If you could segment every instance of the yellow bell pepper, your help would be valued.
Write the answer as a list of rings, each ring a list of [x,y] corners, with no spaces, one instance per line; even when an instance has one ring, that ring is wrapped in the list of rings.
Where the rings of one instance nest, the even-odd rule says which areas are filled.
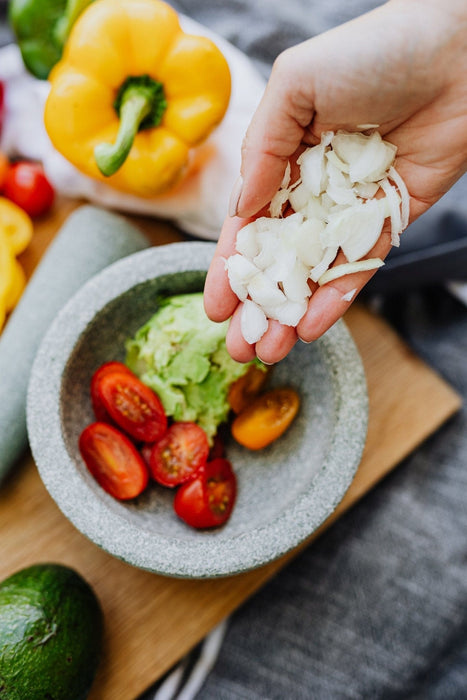
[[[0,228],[7,236],[13,254],[18,255],[24,251],[31,241],[33,233],[33,224],[31,219],[26,212],[13,202],[4,197],[0,197]]]
[[[82,172],[94,178],[104,180],[117,189],[144,197],[151,197],[167,190],[180,179],[187,163],[190,149],[200,144],[223,118],[230,98],[231,80],[227,61],[214,43],[205,37],[185,34],[181,29],[177,14],[170,6],[160,0],[97,0],[86,8],[73,27],[62,57],[50,74],[51,89],[45,106],[45,126],[55,148]]]
[[[13,263],[15,259],[12,253],[11,248],[6,234],[0,227],[0,330],[4,323],[10,298],[10,292],[13,281]]]
[[[31,240],[33,229],[32,221],[28,215],[16,205],[7,199],[0,197],[0,331],[5,321],[7,313],[11,311],[19,300],[26,283],[26,277],[23,269],[15,256],[22,253]]]

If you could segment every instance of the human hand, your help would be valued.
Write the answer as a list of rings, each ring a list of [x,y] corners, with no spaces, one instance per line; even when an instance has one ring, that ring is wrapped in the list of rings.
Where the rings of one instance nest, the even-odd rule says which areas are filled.
[[[467,52],[465,44],[467,17],[464,0],[441,4],[440,0],[392,0],[374,11],[285,51],[275,62],[265,93],[248,129],[242,149],[242,182],[232,194],[233,216],[226,219],[206,281],[205,306],[208,316],[217,322],[232,317],[227,336],[227,347],[234,360],[249,361],[256,355],[269,364],[276,362],[288,354],[298,337],[307,343],[319,337],[346,311],[351,302],[344,297],[352,290],[360,291],[374,272],[354,273],[318,288],[311,296],[307,311],[295,329],[270,320],[268,329],[256,346],[247,345],[240,331],[241,304],[230,288],[223,260],[235,252],[235,240],[238,230],[268,204],[281,182],[287,161],[293,159],[301,144],[318,144],[322,131],[357,130],[361,124],[378,124],[381,135],[398,147],[396,166],[410,193],[410,222],[417,218],[442,196],[465,171],[467,160]],[[386,257],[391,247],[388,225],[368,257]],[[341,252],[334,264],[345,261]]]

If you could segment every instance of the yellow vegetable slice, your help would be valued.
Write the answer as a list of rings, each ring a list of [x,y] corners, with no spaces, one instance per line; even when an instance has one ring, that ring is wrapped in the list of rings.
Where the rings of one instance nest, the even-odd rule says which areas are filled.
[[[26,285],[26,275],[20,263],[15,259],[12,260],[12,265],[10,285],[5,294],[4,303],[6,312],[10,311],[15,307],[19,300]]]
[[[25,211],[15,204],[6,198],[0,197],[0,229],[5,234],[8,239],[10,246],[13,255],[18,255],[23,252],[30,242],[33,234],[33,224],[31,219]]]
[[[6,299],[9,293],[13,276],[13,263],[15,259],[12,253],[8,238],[4,231],[0,227],[0,329],[3,325],[6,314]]]

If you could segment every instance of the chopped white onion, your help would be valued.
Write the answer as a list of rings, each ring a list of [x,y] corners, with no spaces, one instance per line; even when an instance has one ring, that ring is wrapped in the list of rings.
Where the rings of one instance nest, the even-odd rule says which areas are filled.
[[[287,274],[283,278],[281,282],[282,289],[287,299],[296,302],[301,302],[307,299],[310,294],[310,290],[308,283],[309,268],[300,261],[301,260],[296,259],[295,264],[289,270]]]
[[[263,272],[259,272],[248,282],[247,287],[248,293],[251,299],[260,306],[273,305],[284,303],[286,298],[282,290]]]
[[[259,341],[266,331],[268,327],[268,321],[264,312],[259,306],[252,301],[247,299],[243,304],[240,321],[242,335],[246,342],[250,344],[254,344]]]
[[[343,173],[349,173],[349,164],[344,161],[340,159],[335,150],[331,150],[325,153],[329,163],[331,163],[339,169]]]
[[[258,231],[258,221],[253,221],[242,228],[238,231],[236,239],[236,250],[241,254],[250,259],[259,253],[259,246],[256,235]]]
[[[325,223],[318,219],[305,219],[293,237],[293,244],[297,253],[297,257],[303,264],[309,268],[315,267],[322,259],[324,254],[324,250],[321,244],[320,235],[325,227]]]
[[[279,189],[272,199],[270,205],[269,210],[271,217],[275,218],[281,216],[285,203],[288,201],[290,192],[287,188],[283,189]]]
[[[344,301],[351,302],[354,297],[357,291],[357,288],[353,288],[353,289],[342,295],[341,300]]]
[[[256,343],[267,328],[267,318],[274,319],[285,325],[295,326],[306,311],[311,292],[309,279],[321,285],[339,277],[363,270],[375,269],[384,263],[378,258],[365,259],[380,237],[385,219],[390,218],[392,245],[399,245],[399,235],[409,222],[410,197],[404,182],[394,166],[396,147],[382,139],[378,131],[367,133],[323,132],[320,144],[304,151],[297,160],[301,172],[296,182],[291,182],[291,167],[287,165],[280,188],[270,203],[269,216],[259,218],[243,227],[237,234],[236,251],[225,263],[231,287],[244,304],[241,319],[242,332],[248,343]],[[340,249],[348,262],[331,267]],[[356,288],[341,297],[345,301],[352,301]],[[363,130],[373,130],[377,125],[366,124],[359,126]],[[282,216],[292,208],[293,215]]]
[[[329,267],[336,257],[338,250],[338,246],[331,246],[325,250],[322,260],[310,271],[310,279],[316,283],[322,275]]]
[[[379,124],[371,123],[366,123],[364,124],[358,124],[356,128],[360,131],[365,131],[371,129],[379,128]]]
[[[291,176],[291,169],[290,162],[287,162],[286,168],[284,174],[280,187],[285,189],[289,187]]]
[[[362,134],[358,133],[350,133],[343,131],[338,131],[332,141],[332,150],[340,160],[347,164],[349,170],[351,164],[358,162],[367,144],[368,138]]]
[[[350,163],[349,173],[350,177],[353,182],[368,181],[374,181],[379,179],[383,176],[394,160],[396,147],[389,143],[382,140],[379,132],[375,131],[367,140],[358,158],[354,161]]]
[[[248,293],[247,286],[248,281],[254,277],[259,271],[257,267],[247,258],[239,254],[236,254],[229,257],[225,262],[225,267],[228,273],[229,282],[232,289],[241,301],[244,301],[247,297]]]
[[[369,270],[377,269],[385,264],[380,258],[371,258],[369,259],[337,265],[329,269],[319,278],[318,283],[321,286],[334,280],[346,275]]]
[[[372,199],[348,209],[337,215],[338,225],[344,228],[339,239],[336,235],[336,231],[334,229],[334,240],[330,240],[327,244],[340,245],[348,261],[351,262],[361,259],[371,250],[379,238],[384,222],[384,218],[383,207],[379,204],[380,200]],[[330,223],[325,231],[331,228],[331,220]]]
[[[296,161],[300,166],[301,177],[303,184],[310,193],[315,196],[319,196],[325,188],[325,179],[326,175],[324,158],[325,148],[324,144],[320,143],[319,145],[310,148],[304,151]]]
[[[398,247],[400,244],[399,235],[402,231],[402,223],[399,205],[399,197],[395,188],[390,184],[388,178],[383,178],[380,183],[381,188],[386,196],[386,200],[389,206],[391,226],[391,245]]]
[[[408,226],[410,209],[410,196],[404,181],[393,165],[392,164],[388,171],[388,176],[396,185],[399,191],[401,198],[401,225],[403,231]]]
[[[353,188],[356,194],[356,195],[364,199],[370,199],[374,197],[379,188],[379,183],[365,182],[360,182],[355,184]]]
[[[267,314],[269,318],[276,320],[283,325],[291,326],[293,327],[297,326],[307,309],[307,300],[299,302],[290,301],[288,300],[283,304],[273,307],[269,307]]]
[[[306,208],[310,197],[309,191],[303,183],[303,182],[299,185],[290,192],[289,199],[290,204],[293,209],[297,212],[301,211]]]

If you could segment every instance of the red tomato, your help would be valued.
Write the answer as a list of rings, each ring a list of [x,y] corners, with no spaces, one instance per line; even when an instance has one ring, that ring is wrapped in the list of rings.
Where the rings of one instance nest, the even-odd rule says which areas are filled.
[[[165,433],[167,429],[167,418],[162,404],[159,398],[149,387],[143,384],[131,371],[111,371],[103,374],[97,386],[98,400],[118,426],[136,440],[146,442],[154,442],[160,439]]]
[[[47,212],[53,204],[54,196],[54,191],[43,171],[42,166],[36,163],[28,162],[17,162],[10,167],[6,175],[4,186],[4,193],[6,197],[18,205],[32,217],[39,216]]]
[[[144,443],[140,448],[140,453],[143,459],[143,460],[149,469],[150,460],[150,456],[153,449],[154,445],[153,443]]]
[[[102,379],[106,375],[117,371],[132,374],[130,370],[123,363],[115,361],[110,361],[100,366],[94,373],[91,380],[91,399],[94,413],[98,421],[113,423],[107,410],[103,406],[99,391],[99,386]]]
[[[0,152],[0,193],[3,189],[4,183],[5,182],[7,173],[10,166],[9,160],[7,156],[2,152]]]
[[[174,502],[174,508],[177,515],[189,525],[198,529],[216,527],[225,523],[230,516],[236,499],[236,479],[229,460],[218,458],[207,463],[200,471],[197,477],[180,486],[175,495]]]
[[[209,453],[208,459],[211,460],[218,458],[224,457],[225,452],[224,441],[220,434],[218,433],[214,436],[214,440]]]
[[[126,500],[134,498],[141,494],[148,484],[149,474],[142,458],[131,441],[117,429],[105,423],[95,422],[86,427],[79,438],[79,448],[83,459],[88,469],[103,489],[118,500]]]
[[[209,446],[207,436],[203,429],[193,422],[178,422],[172,424],[163,438],[154,445],[149,458],[149,466],[152,477],[159,483],[165,486],[172,487],[180,484],[192,478],[206,462],[209,452]]]

